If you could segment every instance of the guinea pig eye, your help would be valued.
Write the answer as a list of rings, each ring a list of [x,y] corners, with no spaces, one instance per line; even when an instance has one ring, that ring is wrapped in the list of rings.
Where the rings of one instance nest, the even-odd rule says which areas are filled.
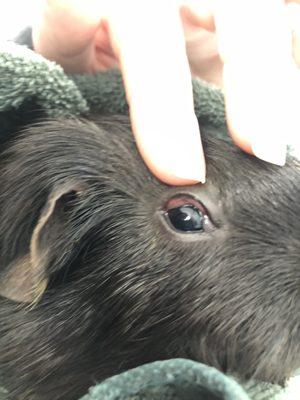
[[[165,208],[165,216],[169,224],[173,228],[177,231],[184,233],[209,232],[213,230],[214,226],[211,220],[205,207],[197,200],[190,196],[179,195],[179,196],[174,197],[167,202]]]

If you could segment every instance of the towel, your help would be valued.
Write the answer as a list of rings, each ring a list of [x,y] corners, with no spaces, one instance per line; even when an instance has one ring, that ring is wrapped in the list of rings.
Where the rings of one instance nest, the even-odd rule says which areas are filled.
[[[234,381],[215,369],[199,363],[188,360],[180,359],[154,362],[134,369],[106,380],[101,384],[90,389],[89,393],[80,400],[96,400],[100,399],[111,400],[150,400],[154,399],[171,400],[218,400],[222,399],[231,400],[250,400],[248,396],[242,388]]]
[[[0,147],[2,138],[41,116],[50,117],[67,115],[84,116],[91,112],[102,115],[129,114],[121,77],[119,71],[112,71],[91,75],[67,75],[60,66],[43,58],[30,49],[30,29],[19,37],[18,42],[7,42],[0,44]],[[81,400],[215,400],[297,400],[297,389],[282,388],[272,384],[257,382],[240,382],[234,377],[227,376],[214,368],[189,360],[176,359],[155,362],[134,369],[108,379],[94,386]],[[201,124],[221,128],[219,132],[226,132],[224,99],[221,91],[215,87],[196,79],[193,83],[195,112]],[[0,400],[8,400],[9,396],[5,389],[5,382],[1,382],[0,393]]]

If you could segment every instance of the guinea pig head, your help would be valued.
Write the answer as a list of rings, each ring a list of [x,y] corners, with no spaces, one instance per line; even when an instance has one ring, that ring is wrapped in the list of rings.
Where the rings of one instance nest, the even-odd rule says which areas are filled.
[[[207,182],[203,185],[169,187],[156,180],[147,169],[138,155],[127,120],[116,118],[91,122],[74,120],[50,121],[30,127],[2,157],[1,188],[1,225],[0,240],[2,264],[0,292],[6,298],[0,311],[2,340],[8,350],[0,359],[11,375],[15,368],[19,375],[17,392],[30,384],[42,399],[60,389],[67,399],[70,391],[79,393],[93,382],[132,367],[155,360],[178,357],[191,358],[245,378],[254,378],[282,384],[300,364],[300,163],[291,157],[283,168],[267,164],[241,151],[228,141],[217,137],[215,130],[203,127],[202,132],[207,164]],[[14,366],[12,360],[14,353],[18,363]]]

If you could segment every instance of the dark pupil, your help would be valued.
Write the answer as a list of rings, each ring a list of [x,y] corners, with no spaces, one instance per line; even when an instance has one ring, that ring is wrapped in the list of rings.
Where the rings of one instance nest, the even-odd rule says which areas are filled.
[[[203,226],[204,216],[201,211],[192,205],[184,205],[179,207],[171,209],[168,212],[169,219],[172,224],[177,230],[184,231],[196,231],[203,230]]]

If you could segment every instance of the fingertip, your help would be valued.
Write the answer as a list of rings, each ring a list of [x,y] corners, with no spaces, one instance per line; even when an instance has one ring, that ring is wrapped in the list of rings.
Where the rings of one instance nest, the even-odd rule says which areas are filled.
[[[206,1],[192,0],[183,0],[180,9],[181,17],[188,22],[193,25],[200,28],[205,29],[209,31],[215,31],[215,25],[213,13],[212,5],[210,0]]]
[[[201,172],[197,174],[192,172],[194,171],[189,171],[181,170],[179,166],[179,171],[172,172],[167,170],[163,168],[157,167],[157,165],[153,166],[149,163],[146,162],[147,165],[152,174],[159,180],[164,183],[171,186],[190,186],[195,185],[200,183],[203,184],[205,183],[205,174]]]
[[[252,114],[253,109],[244,104],[245,109],[240,114],[238,109],[233,107],[230,111],[227,112],[227,125],[232,138],[235,144],[244,151],[266,162],[281,166],[285,165],[287,148],[285,141],[284,129],[280,128],[282,125],[281,116],[272,118],[268,115],[270,110],[265,109],[265,112],[256,113]],[[231,98],[228,98],[227,107],[230,108],[230,104]]]
[[[233,141],[239,148],[246,152],[250,154],[253,154],[252,147],[250,140],[245,137],[241,136],[240,132],[235,129],[231,119],[227,114],[227,124],[228,130]]]
[[[240,135],[243,134],[243,130],[238,133],[230,127],[230,122],[228,122],[228,127],[232,138],[235,144],[244,151],[249,154],[254,155],[258,158],[264,161],[280,166],[284,166],[286,162],[287,147],[280,138],[271,138],[268,132],[261,132],[261,135],[255,135],[250,139]],[[259,132],[259,129],[256,130]]]
[[[205,183],[206,177],[206,170],[205,161],[199,129],[198,122],[195,123],[196,117],[191,118],[193,122],[181,116],[181,121],[176,121],[174,117],[167,128],[163,122],[152,131],[146,128],[152,125],[146,123],[139,127],[133,122],[133,130],[138,148],[141,155],[148,168],[158,179],[166,184],[178,186],[187,185],[191,185],[199,183]],[[186,129],[181,129],[178,127],[186,125]]]

